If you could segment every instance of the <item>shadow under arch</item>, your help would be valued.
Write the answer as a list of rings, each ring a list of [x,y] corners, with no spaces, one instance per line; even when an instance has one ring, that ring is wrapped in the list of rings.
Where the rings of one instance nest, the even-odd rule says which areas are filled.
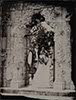
[[[76,7],[74,6],[69,9],[69,10],[72,15],[70,21],[69,22],[71,29],[71,37],[70,35],[71,43],[71,53],[72,57],[71,62],[72,60],[72,66],[71,77],[75,87],[75,91],[76,91]],[[74,96],[73,100],[76,100],[76,94],[75,92]],[[70,94],[69,93],[69,95],[70,95]]]
[[[71,19],[69,23],[71,27],[71,46],[72,48],[71,47],[72,59],[72,72],[71,73],[73,82],[76,88],[76,10],[74,8],[73,13]]]

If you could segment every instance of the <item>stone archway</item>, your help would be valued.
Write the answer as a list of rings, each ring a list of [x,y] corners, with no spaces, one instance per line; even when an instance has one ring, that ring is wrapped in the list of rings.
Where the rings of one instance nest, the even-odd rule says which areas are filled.
[[[60,89],[74,89],[74,86],[70,83],[72,83],[71,78],[71,53],[70,48],[71,50],[70,39],[70,26],[68,22],[71,19],[65,17],[69,13],[66,10],[66,9],[59,7],[54,7],[54,8],[49,6],[41,5],[36,5],[34,6],[29,4],[28,7],[26,2],[24,7],[23,9],[21,5],[17,7],[19,8],[18,9],[12,8],[8,9],[10,10],[10,18],[8,18],[8,20],[6,24],[4,23],[4,27],[6,26],[5,30],[6,30],[2,35],[3,40],[2,49],[2,53],[3,61],[6,57],[7,62],[6,60],[5,65],[2,65],[3,67],[3,75],[4,87],[18,87],[25,86],[25,77],[26,67],[25,63],[26,55],[24,55],[26,52],[26,46],[25,48],[26,43],[24,37],[25,33],[27,33],[26,30],[27,32],[25,25],[26,27],[27,22],[29,22],[34,11],[39,11],[41,7],[42,11],[43,9],[42,13],[45,16],[46,20],[51,27],[53,27],[53,28],[55,32],[55,39],[54,37],[55,45],[55,78],[54,87]],[[6,15],[8,16],[7,10],[3,15],[3,16]],[[6,22],[7,18],[6,16],[5,21],[3,21]],[[28,14],[29,12],[29,16]],[[5,53],[5,57],[4,55]],[[2,63],[4,64],[4,62]],[[13,85],[14,84],[16,85]]]

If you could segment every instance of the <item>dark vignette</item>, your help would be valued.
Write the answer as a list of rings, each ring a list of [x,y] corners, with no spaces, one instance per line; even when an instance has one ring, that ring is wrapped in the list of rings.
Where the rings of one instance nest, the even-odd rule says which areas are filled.
[[[76,56],[76,4],[75,0],[65,0],[67,1],[63,0],[59,1],[61,0],[1,0],[0,3],[0,9],[1,15],[0,15],[2,19],[1,22],[4,20],[4,16],[6,16],[6,19],[4,23],[8,23],[6,21],[8,16],[9,18],[10,16],[11,15],[6,15],[5,11],[6,12],[9,11],[10,13],[9,8],[12,7],[17,7],[15,6],[19,3],[27,3],[25,2],[30,3],[36,3],[40,4],[49,5],[58,6],[65,7],[69,13],[69,15],[68,16],[65,17],[68,17],[70,15],[72,15],[71,18],[70,22],[69,23],[71,27],[71,37],[70,35],[71,41],[71,45],[72,49],[71,47],[72,59],[71,58],[72,62],[72,73],[71,71],[72,75],[73,76],[71,76],[75,86],[76,88],[76,60],[75,62]],[[14,99],[18,99],[19,100],[24,99],[22,100],[26,99],[27,100],[30,98],[18,97],[19,98],[10,96],[8,97],[7,95],[6,97],[2,96],[1,99],[2,100],[8,99],[6,100],[10,99],[8,100]],[[7,37],[5,33],[6,27],[3,23],[1,23],[1,27],[0,32],[2,29],[2,37]],[[2,62],[2,67],[4,63],[5,62]],[[2,74],[3,72],[3,67],[2,69]],[[33,98],[32,98],[29,100],[33,100]],[[5,51],[0,51],[3,52]],[[74,100],[76,99],[75,97]],[[2,78],[1,80],[3,80]],[[36,100],[38,100],[37,98]],[[3,77],[3,74],[2,75]],[[3,82],[2,83],[3,85]]]

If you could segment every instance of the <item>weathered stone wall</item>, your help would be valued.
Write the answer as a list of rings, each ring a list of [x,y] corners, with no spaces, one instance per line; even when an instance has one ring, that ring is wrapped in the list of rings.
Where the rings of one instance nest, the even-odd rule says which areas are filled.
[[[63,17],[58,17],[58,19],[56,27],[55,43],[55,59],[56,57],[55,63],[56,73],[55,71],[56,77],[56,81],[55,79],[56,83],[58,89],[60,86],[61,84],[61,88],[66,89],[70,89],[71,83],[71,68],[72,70],[71,65],[71,46],[70,37],[71,31],[69,23],[70,19],[68,18],[69,19],[66,18],[67,12],[64,8],[61,12],[62,16]],[[62,86],[63,84],[63,88]],[[59,84],[59,87],[58,86]]]
[[[38,5],[31,4],[33,5],[28,5],[28,3],[24,4],[24,6],[21,2],[21,4],[18,4],[16,8],[10,8],[11,12],[10,14],[11,16],[8,22],[7,33],[7,58],[5,67],[4,72],[4,86],[11,87],[16,87],[25,86],[25,72],[26,68],[25,63],[25,54],[26,50],[25,47],[26,43],[23,41],[25,41],[24,36],[26,33],[26,28],[25,26],[31,19],[32,14],[36,12],[41,11],[41,12],[44,16],[46,21],[53,29],[55,33],[55,67],[55,80],[56,84],[54,85],[58,86],[58,85],[62,87],[63,84],[63,89],[70,89],[71,79],[71,54],[70,37],[70,33],[71,31],[69,23],[68,23],[70,19],[65,17],[69,13],[66,10],[66,9],[60,7],[56,7],[41,5],[36,4]],[[51,73],[53,70],[54,69],[51,69]],[[52,76],[51,74],[51,76],[50,79]]]

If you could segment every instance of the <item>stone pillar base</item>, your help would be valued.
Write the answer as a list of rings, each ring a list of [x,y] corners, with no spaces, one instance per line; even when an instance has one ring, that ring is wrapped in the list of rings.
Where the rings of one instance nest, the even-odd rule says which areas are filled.
[[[67,87],[66,85],[67,88],[66,89],[62,82],[57,82],[56,80],[53,84],[53,87],[56,91],[57,89],[60,90],[66,90],[64,89],[69,90],[75,90],[75,86],[74,85],[72,81],[69,86],[69,83]]]
[[[59,89],[57,90],[62,90],[62,82],[58,82],[56,80],[53,84],[53,88],[56,90]]]
[[[10,87],[13,88],[25,87],[24,86],[24,81],[11,81]]]
[[[73,81],[71,81],[71,87],[70,85],[71,90],[75,90],[75,87]]]

